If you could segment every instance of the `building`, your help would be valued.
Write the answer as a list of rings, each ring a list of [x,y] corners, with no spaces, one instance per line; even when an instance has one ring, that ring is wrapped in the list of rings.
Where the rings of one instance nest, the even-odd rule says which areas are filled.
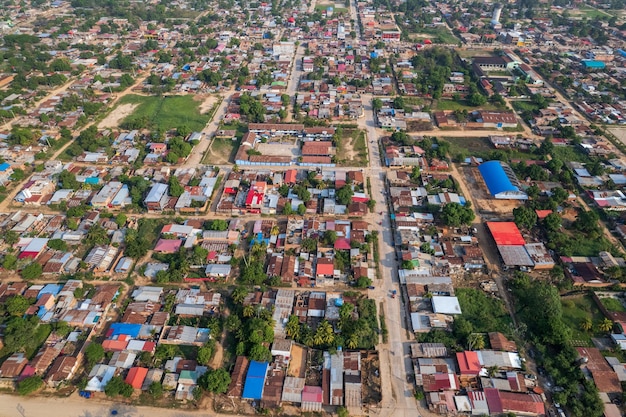
[[[145,199],[144,203],[147,209],[153,211],[160,211],[164,209],[169,201],[168,192],[169,187],[166,184],[158,183],[153,185]]]
[[[244,385],[242,396],[243,399],[261,400],[266,377],[269,364],[266,362],[251,361],[249,365]]]
[[[482,163],[478,168],[491,195],[497,199],[505,199],[524,200],[528,199],[528,195],[521,189],[521,185],[515,174],[508,164],[496,160]]]

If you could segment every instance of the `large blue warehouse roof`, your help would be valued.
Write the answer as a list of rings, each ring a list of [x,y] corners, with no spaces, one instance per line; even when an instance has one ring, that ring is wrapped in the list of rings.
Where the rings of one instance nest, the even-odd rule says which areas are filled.
[[[137,337],[141,329],[142,324],[122,323],[113,323],[107,333],[107,337],[112,337],[122,335],[127,335],[133,338]]]
[[[263,389],[268,366],[268,362],[263,362],[251,361],[247,373],[242,396],[243,399],[247,399],[260,400],[262,397]]]
[[[503,192],[519,191],[519,188],[513,185],[506,173],[500,161],[495,160],[483,163],[478,168],[488,188],[490,193],[494,196]]]

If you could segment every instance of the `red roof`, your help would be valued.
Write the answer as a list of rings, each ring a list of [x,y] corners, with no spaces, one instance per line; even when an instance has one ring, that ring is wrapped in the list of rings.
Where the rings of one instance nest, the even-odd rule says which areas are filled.
[[[120,351],[125,350],[128,344],[128,341],[124,340],[104,340],[102,344],[103,347],[105,351]]]
[[[168,253],[172,253],[177,252],[182,244],[182,240],[174,239],[159,239],[154,249],[155,252]]]
[[[322,388],[318,386],[304,386],[302,393],[302,402],[307,402],[322,403]]]
[[[525,245],[525,241],[515,222],[487,222],[487,225],[497,245],[506,245],[521,246]]]
[[[351,249],[351,247],[349,239],[345,238],[339,238],[335,241],[334,248],[336,250],[347,250]]]
[[[459,352],[456,354],[459,365],[460,375],[478,375],[481,369],[481,366],[478,357],[477,353],[473,351],[466,351],[462,352]]]
[[[131,385],[135,389],[141,389],[143,382],[146,377],[148,370],[147,368],[138,367],[134,367],[130,369],[130,370],[126,378],[125,382]]]
[[[552,210],[535,210],[535,211],[537,215],[540,220],[545,219],[548,215],[552,213]]]
[[[316,273],[318,275],[333,275],[334,273],[334,264],[332,259],[326,258],[319,258],[317,262],[317,266]]]
[[[485,396],[490,412],[495,413],[502,413],[503,409],[499,394],[500,394],[499,390],[494,388],[485,388],[484,391]]]
[[[528,394],[509,392],[499,392],[499,395],[503,411],[509,411],[523,413],[532,413],[541,415],[545,414],[545,406],[540,396],[536,394]]]
[[[288,184],[295,184],[297,180],[297,171],[292,169],[293,170],[287,170],[285,173],[285,177],[284,182]]]

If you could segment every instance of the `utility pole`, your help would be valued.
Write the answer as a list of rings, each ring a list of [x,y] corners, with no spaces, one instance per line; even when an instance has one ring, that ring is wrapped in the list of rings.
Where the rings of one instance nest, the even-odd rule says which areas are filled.
[[[19,403],[18,403],[16,407],[17,411],[19,412],[22,417],[26,417],[25,410],[23,406]]]

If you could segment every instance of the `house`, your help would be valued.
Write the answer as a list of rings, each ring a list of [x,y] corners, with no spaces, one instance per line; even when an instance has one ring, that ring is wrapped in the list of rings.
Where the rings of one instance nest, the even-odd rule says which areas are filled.
[[[148,370],[147,368],[139,367],[134,367],[130,369],[125,380],[126,383],[130,384],[133,388],[137,390],[141,390],[144,380],[147,376]]]
[[[167,184],[158,183],[153,185],[148,194],[144,200],[144,203],[147,209],[153,211],[162,211],[166,207],[169,200],[168,192],[169,188]]]
[[[0,368],[0,378],[15,378],[19,376],[24,368],[28,364],[28,360],[23,353],[14,353],[6,359]]]
[[[72,356],[65,356],[61,357],[57,357],[54,362],[50,370],[46,379],[47,383],[52,386],[57,386],[64,382],[71,380],[78,366],[79,362],[77,358]]]
[[[159,239],[154,249],[155,252],[162,253],[176,253],[181,246],[183,241],[178,239]]]

